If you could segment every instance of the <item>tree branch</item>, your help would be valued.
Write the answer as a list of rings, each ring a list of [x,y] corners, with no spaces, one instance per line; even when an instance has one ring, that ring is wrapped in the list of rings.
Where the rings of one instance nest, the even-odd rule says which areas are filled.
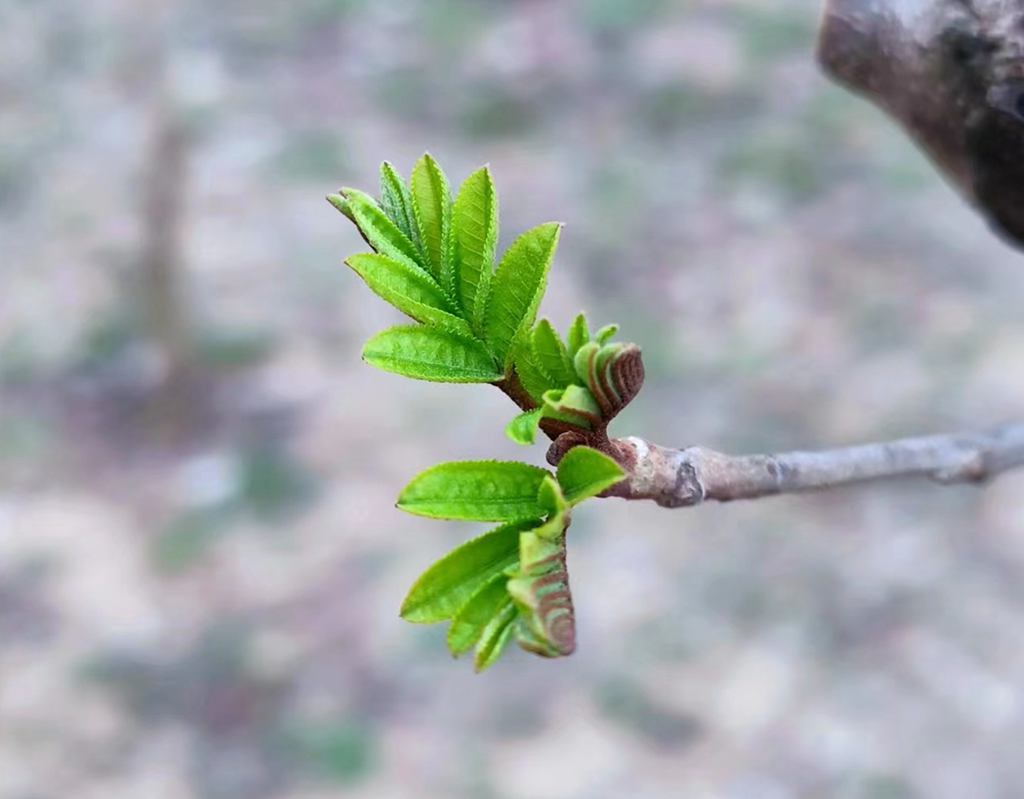
[[[942,483],[981,482],[1005,470],[1024,466],[1024,424],[1012,424],[989,432],[942,435],[902,439],[820,451],[799,451],[775,454],[731,456],[699,446],[677,449],[665,448],[634,437],[613,441],[629,471],[629,478],[611,489],[607,495],[632,499],[649,499],[664,507],[692,506],[708,500],[726,501],[837,487],[860,482],[912,476],[926,477]]]

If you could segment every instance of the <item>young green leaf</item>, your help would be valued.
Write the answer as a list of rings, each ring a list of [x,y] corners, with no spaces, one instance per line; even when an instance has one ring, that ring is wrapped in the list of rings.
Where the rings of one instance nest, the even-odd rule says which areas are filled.
[[[405,182],[390,163],[386,161],[381,164],[380,176],[381,206],[387,215],[418,249],[420,248],[419,232],[415,218],[410,190]]]
[[[453,292],[454,285],[451,252],[451,198],[447,179],[437,162],[428,154],[424,154],[415,165],[411,177],[411,190],[415,217],[426,257],[429,270],[445,289]]]
[[[574,368],[577,374],[579,380],[583,385],[592,386],[596,380],[596,360],[597,356],[602,346],[591,340],[578,349],[574,357]]]
[[[572,361],[561,338],[547,319],[542,319],[533,330],[531,339],[538,366],[557,386],[566,386],[578,381]]]
[[[402,491],[397,504],[399,508],[413,514],[435,518],[488,521],[540,520],[546,513],[537,500],[539,485],[549,473],[543,469],[523,463],[491,461],[469,461],[439,464],[417,475]]]
[[[560,561],[565,552],[564,543],[562,539],[565,523],[564,513],[559,515],[559,519],[562,524],[562,528],[557,535],[551,535],[549,531],[545,531],[545,535],[537,535],[537,528],[523,530],[519,535],[519,569],[509,576],[532,575],[536,576],[545,574],[561,566]]]
[[[457,656],[469,650],[480,638],[487,625],[497,614],[507,602],[509,597],[506,587],[508,579],[504,574],[496,574],[480,586],[476,591],[458,610],[453,617],[447,635],[447,644],[452,654]]]
[[[543,396],[546,391],[560,387],[538,367],[529,337],[524,336],[513,346],[513,360],[515,371],[523,387],[534,401],[540,405],[543,401]]]
[[[509,422],[505,429],[506,434],[513,442],[526,446],[534,443],[540,420],[543,412],[543,408],[537,408],[518,415]]]
[[[485,166],[472,174],[462,184],[453,206],[453,238],[458,274],[457,294],[466,316],[475,327],[480,327],[490,287],[498,230],[498,204],[496,191],[489,170]]]
[[[586,429],[590,429],[601,422],[601,411],[588,389],[574,384],[562,389],[550,390],[545,393],[543,398],[544,416],[562,421]]]
[[[519,533],[529,526],[530,522],[517,522],[498,527],[457,547],[427,569],[415,582],[402,604],[400,614],[403,619],[416,623],[431,623],[452,618],[483,584],[518,563],[519,551]]]
[[[554,477],[548,475],[542,481],[538,491],[538,503],[544,510],[549,520],[557,517],[561,519],[570,508],[569,504],[564,496],[561,486]]]
[[[557,223],[546,223],[528,231],[517,238],[505,253],[495,273],[484,319],[485,338],[500,362],[507,367],[513,342],[524,327],[530,325],[543,295],[547,276],[559,238],[561,225]]]
[[[442,328],[463,338],[472,339],[472,333],[466,321],[452,313],[449,303],[440,287],[428,273],[403,261],[398,261],[379,254],[362,254],[349,257],[345,263],[362,278],[373,292],[402,312],[422,323]]]
[[[505,602],[484,629],[476,648],[474,662],[477,673],[484,671],[496,662],[508,644],[514,631],[514,624],[517,614],[517,610],[510,597],[506,597]]]
[[[420,266],[420,253],[412,242],[383,211],[372,197],[356,189],[344,188],[343,192],[357,224],[371,246],[379,253],[397,260],[406,261],[412,265]]]
[[[584,314],[580,312],[574,320],[569,329],[567,337],[568,347],[570,357],[574,358],[581,347],[590,341],[590,336],[588,324]]]
[[[416,325],[391,327],[372,337],[364,346],[362,357],[366,362],[383,370],[416,379],[438,382],[467,383],[492,383],[503,376],[496,368],[491,355],[480,342],[459,336],[446,330]]]
[[[326,197],[327,201],[351,221],[357,224],[356,220],[347,200],[341,194],[331,194]]]
[[[561,487],[553,477],[547,476],[542,483],[538,492],[538,502],[545,511],[547,519],[529,531],[530,536],[539,540],[543,539],[556,540],[562,539],[569,522],[568,515],[570,506],[563,494]],[[525,563],[529,556],[524,552],[523,543],[527,536],[524,532],[520,537],[520,557]]]
[[[568,522],[567,511],[562,509],[552,515],[543,526],[520,532],[520,568],[507,582],[506,589],[519,610],[521,622],[518,628],[519,642],[524,649],[549,657],[563,656],[571,653],[575,647],[575,632],[574,613],[566,565],[565,533]],[[555,486],[559,502],[565,503]]]
[[[619,331],[619,325],[612,323],[604,326],[598,330],[593,339],[599,344],[604,345]]]
[[[623,479],[625,474],[621,467],[613,460],[599,451],[586,447],[578,446],[571,449],[562,459],[557,469],[557,479],[569,504],[575,505],[587,498],[595,496]]]

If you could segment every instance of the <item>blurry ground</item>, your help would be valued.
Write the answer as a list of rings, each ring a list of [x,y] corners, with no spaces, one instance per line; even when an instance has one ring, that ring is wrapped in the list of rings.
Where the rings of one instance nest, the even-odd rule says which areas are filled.
[[[648,387],[615,429],[669,444],[701,443],[730,451],[804,447],[995,424],[1024,407],[1024,264],[987,232],[886,119],[818,76],[811,58],[818,9],[812,0],[575,0],[571,2],[300,0],[291,3],[10,0],[0,4],[0,752],[0,799],[229,799],[358,797],[1002,798],[1022,795],[1024,714],[1024,475],[1006,476],[985,490],[912,484],[671,512],[612,500],[581,511],[572,530],[571,569],[580,624],[577,656],[553,663],[514,652],[483,677],[445,655],[442,629],[403,625],[396,609],[412,577],[473,529],[401,516],[391,505],[398,489],[422,466],[463,457],[529,457],[500,434],[513,408],[497,391],[410,383],[360,365],[361,341],[395,319],[339,262],[362,243],[322,196],[342,184],[371,187],[384,157],[407,169],[428,148],[457,180],[489,161],[501,192],[504,237],[550,218],[567,222],[544,312],[563,327],[580,306],[645,348]],[[136,291],[153,97],[135,67],[149,47],[162,48],[188,132],[182,223],[188,318],[199,373],[186,420],[151,397],[167,367],[147,343]]]

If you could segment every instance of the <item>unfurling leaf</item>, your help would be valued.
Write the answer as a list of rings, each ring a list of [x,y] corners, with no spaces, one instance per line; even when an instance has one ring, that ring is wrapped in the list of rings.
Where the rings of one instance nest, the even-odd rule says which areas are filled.
[[[508,579],[506,575],[500,573],[492,576],[490,580],[482,584],[454,615],[447,634],[447,644],[452,654],[457,656],[469,650],[480,638],[487,625],[508,602],[509,596],[506,586]]]
[[[544,417],[556,419],[584,429],[590,429],[599,424],[601,420],[601,411],[588,390],[582,386],[571,385],[563,390],[554,390],[546,392],[544,396]]]
[[[545,511],[546,517],[545,521],[531,530],[532,535],[541,539],[559,539],[568,527],[570,506],[564,495],[557,480],[549,475],[542,481],[538,494],[538,502]],[[520,557],[529,560],[529,556],[524,556],[521,543]]]
[[[417,623],[431,623],[452,618],[483,584],[519,562],[519,533],[531,524],[521,522],[503,525],[461,545],[430,566],[415,582],[402,604],[400,614],[403,619]]]
[[[355,217],[347,200],[341,194],[329,194],[326,198],[330,204],[354,223],[356,223]]]
[[[593,339],[599,344],[604,345],[617,333],[620,325],[612,323],[604,326],[598,330]]]
[[[352,188],[327,196],[332,205],[354,222],[375,253],[355,255],[345,261],[377,295],[419,323],[386,329],[369,340],[362,351],[367,364],[422,381],[494,383],[525,409],[506,426],[506,435],[520,444],[534,443],[539,428],[556,439],[547,456],[560,463],[556,474],[521,462],[476,461],[439,464],[412,479],[398,497],[397,507],[418,516],[504,523],[454,549],[423,572],[402,602],[401,616],[412,623],[450,622],[447,644],[456,656],[475,648],[474,663],[479,672],[491,666],[515,636],[522,648],[550,658],[570,654],[575,648],[575,620],[566,562],[566,534],[575,504],[608,490],[625,477],[617,463],[589,446],[608,447],[607,424],[635,395],[644,381],[639,348],[611,342],[618,326],[609,324],[591,335],[585,315],[576,316],[564,339],[546,319],[534,325],[560,235],[561,225],[547,222],[518,236],[494,267],[498,232],[498,197],[488,168],[481,168],[464,180],[453,203],[447,177],[430,154],[422,156],[406,183],[387,161],[380,168],[380,201]]]
[[[447,179],[437,162],[428,154],[424,154],[413,168],[410,184],[416,220],[429,270],[447,291],[452,291],[454,286],[451,259],[451,198]]]
[[[544,291],[547,276],[559,238],[561,227],[559,223],[548,223],[531,229],[516,239],[503,256],[495,273],[484,319],[485,338],[501,364],[508,366],[513,342],[524,327],[531,324]]]
[[[515,602],[520,614],[517,634],[521,648],[548,657],[569,655],[575,648],[575,620],[566,564],[565,532],[568,525],[568,515],[561,511],[549,519],[545,526],[558,529],[536,529],[523,531],[520,535],[520,570],[507,582],[507,590]]]
[[[587,498],[595,496],[622,480],[626,476],[619,464],[599,451],[583,446],[578,446],[569,450],[562,459],[557,469],[557,478],[566,499],[570,504],[575,505]]]
[[[472,338],[472,333],[466,321],[452,313],[447,299],[441,288],[428,273],[403,261],[398,261],[378,254],[362,254],[353,256],[346,260],[346,264],[362,277],[372,291],[399,310],[417,321],[442,328],[463,338]]]
[[[530,342],[525,335],[514,347],[513,352],[514,369],[519,378],[521,384],[533,400],[538,405],[543,403],[543,396],[547,391],[559,388],[557,384],[539,368]]]
[[[386,214],[417,248],[421,248],[418,228],[416,223],[411,194],[407,185],[391,164],[386,161],[381,164],[380,182],[381,196],[381,205]]]
[[[543,409],[538,408],[521,414],[511,420],[505,429],[506,434],[513,442],[523,445],[529,445],[534,443]]]
[[[412,242],[383,211],[372,197],[356,189],[344,188],[342,191],[359,228],[371,246],[379,253],[397,260],[407,261],[410,265],[421,266],[419,250]]]
[[[452,218],[452,231],[455,261],[458,275],[457,296],[466,317],[476,328],[480,330],[489,292],[498,233],[498,199],[491,175],[487,168],[483,167],[472,174],[464,181],[454,202]]]
[[[446,330],[415,325],[393,327],[379,333],[370,339],[364,347],[362,356],[366,362],[384,370],[416,379],[438,382],[490,383],[500,379],[502,375],[496,368],[490,354],[479,341],[459,336]]]
[[[631,344],[606,344],[602,346],[593,341],[581,347],[574,359],[574,366],[578,376],[587,387],[599,406],[602,417],[606,422],[615,417],[638,393],[644,381],[644,368],[639,348]]]
[[[562,340],[548,320],[542,319],[533,330],[531,340],[538,366],[558,386],[566,386],[577,381],[574,365]]]
[[[488,521],[507,521],[540,520],[545,514],[545,509],[538,504],[538,491],[542,481],[550,474],[546,470],[523,463],[491,461],[469,461],[440,464],[419,474],[403,490],[398,501],[399,508],[413,514],[435,518]]]
[[[500,656],[511,639],[517,614],[516,608],[511,598],[506,595],[504,602],[501,607],[484,629],[476,648],[474,662],[476,671],[481,672],[490,667]]]
[[[584,314],[580,312],[574,320],[569,329],[567,337],[568,347],[570,357],[574,358],[581,347],[590,341],[589,327],[586,318]]]

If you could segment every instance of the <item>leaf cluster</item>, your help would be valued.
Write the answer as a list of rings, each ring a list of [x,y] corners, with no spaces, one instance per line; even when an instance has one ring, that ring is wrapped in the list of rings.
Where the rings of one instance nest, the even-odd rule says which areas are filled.
[[[581,313],[573,321],[564,340],[548,320],[544,318],[518,340],[513,357],[515,372],[522,386],[536,406],[513,419],[506,428],[507,436],[524,446],[534,442],[538,428],[547,419],[550,428],[561,433],[572,432],[584,443],[604,443],[607,425],[637,394],[643,382],[643,368],[639,349],[634,345],[610,341],[618,329],[618,325],[607,325],[591,336],[585,315]]]
[[[592,335],[585,315],[576,316],[563,339],[547,319],[534,323],[559,239],[561,224],[545,223],[520,234],[495,265],[498,236],[498,196],[488,167],[477,169],[462,184],[452,201],[448,177],[428,153],[415,164],[408,182],[387,162],[381,165],[379,201],[358,189],[344,188],[327,199],[353,222],[374,252],[351,256],[346,262],[376,294],[419,324],[392,327],[372,337],[363,349],[363,360],[384,370],[417,379],[447,382],[515,383],[522,388],[520,403],[528,407],[507,428],[508,435],[518,443],[531,444],[545,419],[554,435],[575,432],[578,441],[603,447],[608,423],[638,393],[643,381],[642,359],[636,345],[611,342],[619,326],[607,325]]]
[[[414,584],[401,606],[401,616],[408,621],[422,623],[450,622],[447,638],[448,648],[457,656],[475,648],[474,665],[479,672],[493,664],[514,638],[523,648],[546,657],[568,656],[575,648],[574,612],[568,582],[565,535],[571,520],[571,508],[615,484],[625,475],[619,465],[599,451],[577,446],[563,458],[554,475],[545,469],[516,462],[480,461],[443,463],[416,476],[399,495],[398,507],[406,512],[432,518],[501,522],[500,526],[457,547],[427,569]]]
[[[419,324],[392,327],[374,336],[364,347],[363,359],[381,369],[424,381],[493,383],[501,380],[511,368],[511,351],[521,331],[531,324],[541,301],[562,225],[549,221],[518,236],[495,265],[498,230],[498,198],[489,169],[482,166],[463,182],[453,202],[446,174],[428,153],[417,162],[407,183],[387,161],[381,167],[380,202],[358,189],[344,188],[327,199],[354,222],[374,253],[351,256],[345,262],[382,298]]]
[[[363,348],[363,360],[381,369],[415,379],[459,383],[493,383],[506,392],[523,410],[505,430],[517,443],[532,444],[539,428],[556,441],[550,452],[561,458],[556,473],[523,463],[483,461],[441,464],[418,475],[402,492],[397,506],[410,513],[436,518],[500,522],[500,526],[452,551],[420,576],[402,606],[401,617],[413,622],[449,621],[448,646],[455,655],[474,649],[477,670],[488,668],[514,638],[525,649],[547,657],[567,656],[575,648],[575,622],[566,564],[566,534],[574,505],[619,483],[625,473],[607,453],[615,453],[606,434],[607,423],[638,393],[644,377],[639,348],[611,340],[618,328],[610,324],[591,335],[587,319],[580,313],[563,339],[548,320],[535,321],[560,235],[561,224],[545,223],[522,233],[497,260],[498,198],[489,169],[483,166],[465,179],[453,200],[447,176],[428,153],[416,162],[408,182],[386,161],[381,167],[379,200],[355,188],[344,188],[326,199],[354,223],[372,251],[349,257],[345,262],[375,293],[414,321],[375,334]]]

